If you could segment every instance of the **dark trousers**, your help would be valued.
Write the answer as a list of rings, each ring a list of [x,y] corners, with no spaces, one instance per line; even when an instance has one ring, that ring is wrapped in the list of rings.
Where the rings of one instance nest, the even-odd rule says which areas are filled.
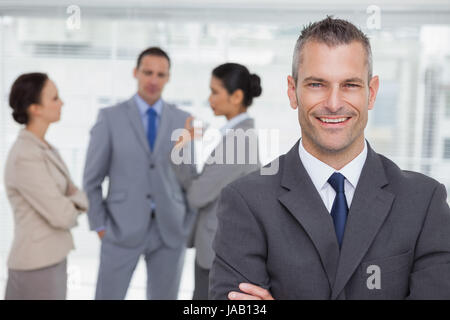
[[[193,300],[208,300],[209,282],[209,275],[210,269],[205,269],[198,265],[197,260],[195,263],[195,286],[193,296]]]

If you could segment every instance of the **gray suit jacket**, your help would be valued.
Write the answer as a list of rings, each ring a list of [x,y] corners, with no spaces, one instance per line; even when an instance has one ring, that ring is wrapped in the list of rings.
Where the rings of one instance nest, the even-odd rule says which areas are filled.
[[[445,186],[432,179],[419,173],[400,170],[393,162],[373,151],[369,146],[368,155],[350,208],[341,250],[339,250],[332,219],[299,158],[297,143],[289,152],[279,158],[279,171],[276,175],[262,176],[257,172],[232,183],[223,190],[218,212],[219,224],[213,246],[216,255],[210,275],[210,299],[226,299],[228,291],[237,290],[239,282],[250,282],[268,289],[276,299],[450,299],[450,210],[446,200]],[[378,275],[380,289],[373,288],[373,276]],[[375,266],[380,269],[376,273],[371,266]]]
[[[189,243],[196,248],[196,259],[198,264],[203,268],[210,269],[214,258],[214,252],[212,248],[212,242],[214,238],[217,226],[217,206],[220,193],[225,186],[238,178],[258,169],[260,165],[259,160],[257,136],[254,131],[254,119],[247,119],[237,124],[234,128],[236,134],[240,128],[245,132],[246,145],[243,149],[239,148],[239,143],[233,131],[224,136],[219,144],[213,151],[200,174],[184,169],[179,166],[174,168],[177,175],[187,192],[187,197],[190,207],[198,209],[198,214],[194,228]],[[232,163],[227,162],[227,143],[229,143],[230,149],[234,151],[234,155]],[[245,156],[245,162],[238,163],[238,152],[243,152]],[[218,163],[212,159],[221,159],[223,163]],[[253,159],[249,156],[251,151]]]
[[[155,203],[155,216],[163,241],[171,247],[179,246],[186,240],[195,218],[194,212],[189,210],[184,192],[177,180],[170,163],[171,152],[174,142],[170,140],[173,130],[183,128],[189,114],[171,105],[164,102],[154,150],[151,152],[139,112],[132,97],[131,99],[112,107],[101,109],[96,123],[91,131],[91,137],[85,165],[83,184],[91,205],[88,212],[90,227],[93,231],[102,226],[106,226],[105,240],[128,247],[135,247],[142,243],[147,232],[151,215],[151,202]],[[103,200],[102,191],[102,183],[107,176],[109,184],[107,197]]]

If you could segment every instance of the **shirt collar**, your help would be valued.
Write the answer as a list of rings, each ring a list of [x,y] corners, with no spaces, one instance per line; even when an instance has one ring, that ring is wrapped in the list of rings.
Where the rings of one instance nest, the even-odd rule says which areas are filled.
[[[367,142],[364,140],[364,148],[362,152],[350,162],[341,169],[340,170],[336,170],[330,166],[311,155],[303,146],[302,139],[299,144],[299,155],[303,165],[317,190],[324,188],[330,176],[335,172],[340,172],[355,189],[360,177],[367,155]]]
[[[147,111],[149,108],[153,108],[156,112],[158,116],[160,116],[162,111],[163,105],[162,100],[161,98],[156,101],[153,105],[150,105],[146,102],[136,93],[134,97],[137,106],[141,116],[142,117],[146,116]]]
[[[227,129],[229,129],[233,128],[237,125],[245,120],[249,119],[250,117],[247,112],[242,112],[244,113],[241,113],[229,120],[228,121],[220,130],[222,134],[225,134]]]
[[[367,147],[367,143],[364,139],[364,147],[362,152],[355,158],[349,163],[340,170],[337,172],[339,172],[344,175],[347,180],[352,184],[353,188],[356,188],[365,162],[366,160],[368,151]]]

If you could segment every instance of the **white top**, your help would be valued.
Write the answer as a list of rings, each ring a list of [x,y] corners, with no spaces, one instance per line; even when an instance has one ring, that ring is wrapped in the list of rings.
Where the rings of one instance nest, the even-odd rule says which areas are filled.
[[[332,207],[336,194],[335,190],[333,188],[327,181],[334,172],[339,172],[346,178],[344,184],[345,195],[349,209],[350,208],[354,193],[357,185],[365,162],[367,157],[367,141],[364,142],[364,148],[362,152],[340,170],[336,170],[330,166],[316,158],[305,149],[301,140],[299,144],[299,155],[303,165],[320,195],[328,211],[331,212]]]

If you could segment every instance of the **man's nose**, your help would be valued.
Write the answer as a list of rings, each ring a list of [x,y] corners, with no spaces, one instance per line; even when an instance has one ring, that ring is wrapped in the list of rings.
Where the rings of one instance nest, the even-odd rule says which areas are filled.
[[[330,89],[326,102],[326,107],[332,112],[337,112],[343,105],[341,94],[339,86],[335,86]]]
[[[156,85],[158,82],[158,77],[155,75],[150,75],[148,79],[149,83],[153,85]]]

